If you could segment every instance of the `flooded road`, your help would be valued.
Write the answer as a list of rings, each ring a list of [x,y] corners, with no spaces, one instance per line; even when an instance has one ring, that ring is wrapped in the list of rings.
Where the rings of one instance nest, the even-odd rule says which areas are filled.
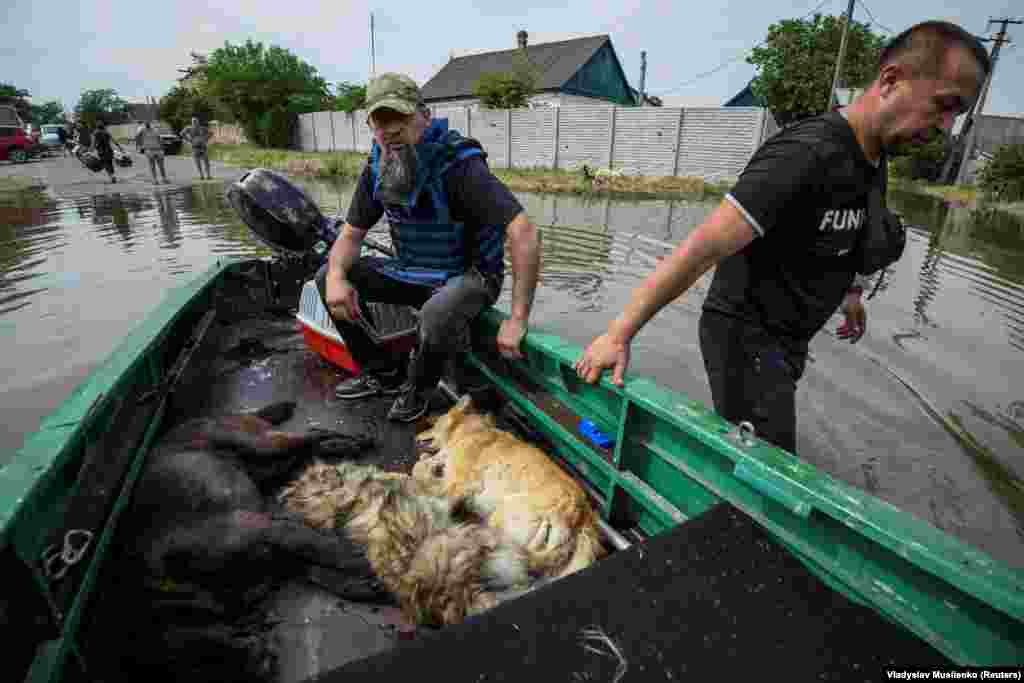
[[[895,192],[889,201],[911,224],[905,256],[887,273],[868,303],[868,332],[856,346],[836,339],[837,315],[811,344],[811,358],[797,393],[798,454],[837,478],[879,496],[1014,566],[1024,567],[1024,294],[1024,220],[1004,214],[947,205],[938,200]],[[95,194],[86,186],[74,192],[46,187],[16,193],[0,192],[0,331],[6,352],[0,362],[4,417],[0,438],[0,462],[6,461],[34,429],[163,297],[167,289],[186,282],[224,255],[250,256],[266,254],[223,199],[223,182],[157,187],[134,181]],[[628,301],[632,288],[712,210],[713,201],[620,201],[518,194],[543,235],[543,267],[531,324],[583,345],[599,334]],[[651,321],[634,342],[632,370],[711,405],[698,343],[697,322],[710,274]],[[349,202],[351,186],[300,180],[329,215]],[[498,307],[508,309],[511,288],[508,280]],[[241,174],[238,169],[218,173],[226,180]]]

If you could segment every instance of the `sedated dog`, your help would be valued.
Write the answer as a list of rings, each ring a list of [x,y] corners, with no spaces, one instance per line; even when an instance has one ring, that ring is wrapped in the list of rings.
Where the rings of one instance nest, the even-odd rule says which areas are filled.
[[[417,625],[440,626],[461,622],[531,588],[527,554],[522,547],[505,536],[500,530],[480,522],[462,501],[433,495],[409,475],[382,471],[375,467],[345,463],[336,466],[318,463],[308,467],[302,475],[283,490],[279,497],[288,509],[301,514],[312,527],[340,531],[366,548],[367,555],[380,580],[396,597],[406,619]]]
[[[581,487],[540,449],[497,427],[493,416],[473,411],[471,398],[466,396],[417,438],[437,449],[437,454],[421,459],[413,468],[412,477],[425,491],[454,500],[464,500],[469,509],[527,549],[530,572],[548,578],[559,578],[589,566],[605,554],[598,525],[598,518]]]
[[[322,430],[285,431],[274,428],[294,414],[294,402],[272,404],[254,414],[237,414],[186,421],[168,431],[149,454],[117,535],[123,559],[114,565],[117,571],[103,600],[97,632],[121,630],[125,638],[101,638],[95,657],[113,670],[131,670],[153,680],[249,681],[273,678],[273,659],[267,638],[267,618],[261,605],[279,581],[301,577],[310,578],[345,599],[388,602],[387,592],[376,576],[361,546],[342,535],[319,532],[275,504],[271,494],[304,460],[322,457],[357,457],[373,445],[372,439]]]

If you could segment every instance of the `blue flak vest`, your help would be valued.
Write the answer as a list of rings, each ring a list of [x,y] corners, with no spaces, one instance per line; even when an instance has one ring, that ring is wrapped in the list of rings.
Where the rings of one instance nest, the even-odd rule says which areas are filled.
[[[448,279],[463,274],[474,264],[483,274],[495,274],[503,272],[505,226],[475,226],[474,234],[467,235],[466,223],[453,221],[450,214],[446,184],[446,172],[457,161],[476,155],[486,156],[478,142],[462,136],[458,131],[449,130],[447,118],[434,119],[416,148],[418,157],[417,182],[406,206],[385,204],[384,208],[396,254],[394,259],[372,257],[374,269],[384,275],[405,282],[436,287],[443,286]],[[371,179],[375,200],[379,188],[381,150],[375,141],[370,157]],[[470,243],[481,231],[488,236],[480,243]],[[418,201],[425,196],[429,196],[430,202]]]

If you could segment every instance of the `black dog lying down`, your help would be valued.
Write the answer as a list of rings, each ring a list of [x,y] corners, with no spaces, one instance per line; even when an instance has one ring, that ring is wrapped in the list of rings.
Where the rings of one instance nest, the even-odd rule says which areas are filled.
[[[165,676],[164,680],[253,680],[273,675],[266,641],[267,617],[259,605],[283,579],[305,576],[349,600],[388,602],[389,598],[375,577],[363,551],[344,536],[319,532],[277,506],[270,495],[296,468],[314,458],[356,458],[374,445],[371,439],[321,430],[279,431],[273,428],[293,415],[295,403],[279,403],[253,414],[187,421],[167,433],[150,453],[118,532],[119,555],[112,563],[117,575],[101,596],[100,621],[110,620],[96,639],[113,649],[100,658],[112,665],[111,673],[136,664],[148,679]]]

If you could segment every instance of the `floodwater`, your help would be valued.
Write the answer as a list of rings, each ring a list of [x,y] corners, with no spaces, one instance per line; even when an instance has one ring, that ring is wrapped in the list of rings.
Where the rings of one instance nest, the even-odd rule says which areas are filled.
[[[896,193],[890,201],[911,223],[905,256],[885,277],[868,303],[868,334],[855,346],[837,339],[834,333],[841,321],[837,314],[811,344],[811,358],[798,390],[798,454],[830,474],[909,511],[1015,567],[1024,567],[1024,294],[1024,220],[1003,213],[950,206],[936,199]],[[175,188],[126,188],[124,192],[77,196],[40,189],[0,195],[0,333],[4,342],[0,370],[4,415],[0,435],[0,464],[11,458],[23,440],[172,288],[188,281],[224,255],[266,255],[223,198],[223,184],[209,183]],[[531,217],[543,229],[543,266],[531,323],[584,346],[626,303],[634,286],[711,211],[713,201],[619,201],[519,194]],[[698,343],[697,321],[710,276],[653,319],[634,341],[632,370],[711,405]],[[301,181],[329,215],[349,202],[351,186],[318,181]],[[511,283],[507,280],[500,306],[507,310]]]

